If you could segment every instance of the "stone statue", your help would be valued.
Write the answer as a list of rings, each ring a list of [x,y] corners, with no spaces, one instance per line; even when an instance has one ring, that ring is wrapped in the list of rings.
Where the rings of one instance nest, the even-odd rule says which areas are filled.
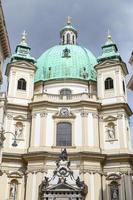
[[[10,198],[14,198],[12,199],[15,200],[17,199],[17,184],[14,182],[12,182],[10,188]]]
[[[22,125],[20,125],[16,126],[16,128],[15,133],[17,137],[22,137],[23,127]]]
[[[65,161],[67,161],[68,157],[67,153],[66,148],[60,153],[62,154],[58,157],[60,157],[60,160]]]
[[[115,139],[115,133],[114,126],[112,125],[108,127],[107,131],[108,135],[108,139]]]
[[[112,191],[112,199],[110,200],[119,200],[118,193],[118,189],[117,188],[113,188]]]

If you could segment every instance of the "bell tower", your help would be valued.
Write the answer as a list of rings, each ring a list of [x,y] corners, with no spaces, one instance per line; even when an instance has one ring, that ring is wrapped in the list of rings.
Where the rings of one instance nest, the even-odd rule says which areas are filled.
[[[34,80],[34,74],[36,69],[35,65],[34,65],[36,61],[35,60],[32,56],[31,58],[30,52],[31,48],[28,46],[27,41],[27,35],[25,31],[24,31],[20,42],[17,46],[15,52],[12,56],[9,64],[7,65],[6,74],[8,78],[8,101],[11,103],[15,102],[14,101],[22,104],[26,104],[31,100],[33,96]]]
[[[123,103],[127,103],[127,98],[126,83],[125,78],[128,73],[128,71],[126,65],[122,60],[120,54],[118,53],[118,49],[116,45],[112,40],[112,36],[108,32],[106,44],[102,46],[102,55],[98,57],[97,62],[98,60],[98,65],[95,66],[95,68],[97,72],[97,86],[98,98],[102,104],[107,104],[123,102]]]
[[[102,55],[97,58],[98,63],[95,67],[97,75],[97,94],[98,100],[101,104],[101,110],[99,114],[100,120],[100,134],[101,148],[105,151],[110,153],[115,152],[129,152],[131,149],[130,127],[129,122],[129,118],[132,113],[130,107],[128,106],[127,99],[126,83],[125,79],[128,72],[126,65],[122,60],[121,56],[118,52],[118,49],[116,45],[112,40],[112,36],[108,32],[106,44],[102,46]]]

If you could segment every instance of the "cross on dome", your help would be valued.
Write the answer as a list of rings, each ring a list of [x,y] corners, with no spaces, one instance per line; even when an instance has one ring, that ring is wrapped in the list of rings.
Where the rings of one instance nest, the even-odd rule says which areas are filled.
[[[112,41],[112,38],[110,30],[108,29],[107,39],[108,41]]]
[[[72,23],[72,17],[68,16],[67,19],[67,25],[71,25]]]
[[[27,34],[25,30],[24,30],[22,34],[21,40],[20,44],[24,46],[27,46]]]

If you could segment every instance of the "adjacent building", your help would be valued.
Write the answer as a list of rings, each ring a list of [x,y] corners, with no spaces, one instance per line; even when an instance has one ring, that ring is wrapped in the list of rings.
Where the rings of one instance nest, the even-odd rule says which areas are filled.
[[[108,35],[105,43],[102,47],[102,53],[97,59],[89,49],[79,46],[77,42],[78,34],[77,30],[73,27],[69,18],[67,24],[61,29],[59,45],[56,45],[46,51],[37,59],[33,58],[30,53],[30,48],[27,42],[27,37],[24,31],[21,41],[16,47],[15,53],[11,57],[6,69],[6,74],[8,81],[6,112],[4,119],[4,129],[15,134],[17,139],[17,146],[12,146],[13,140],[12,134],[5,134],[6,138],[4,143],[0,181],[0,199],[21,200],[71,200],[128,200],[133,200],[133,156],[131,146],[130,126],[129,119],[132,113],[127,101],[127,92],[125,79],[128,72],[126,64],[123,61],[118,51],[117,45],[112,40],[111,35]]]

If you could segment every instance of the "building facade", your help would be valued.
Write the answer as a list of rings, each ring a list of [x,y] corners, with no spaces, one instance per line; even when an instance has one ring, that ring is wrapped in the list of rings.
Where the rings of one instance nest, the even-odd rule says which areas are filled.
[[[17,146],[12,146],[13,140],[12,134],[5,134],[6,139],[4,143],[0,177],[0,199],[3,200],[45,200],[68,200],[72,199],[77,200],[133,200],[133,156],[131,146],[130,126],[129,119],[132,113],[127,101],[127,92],[125,79],[128,72],[126,65],[123,61],[119,53],[116,45],[112,40],[112,36],[108,34],[106,43],[102,47],[102,54],[97,58],[87,49],[77,44],[78,31],[72,25],[69,18],[67,24],[60,32],[60,44],[53,47],[44,52],[36,61],[30,54],[30,48],[27,43],[26,33],[23,33],[22,38],[8,64],[6,70],[6,75],[8,79],[8,84],[6,110],[4,117],[4,128],[6,132],[10,131],[16,135]]]

